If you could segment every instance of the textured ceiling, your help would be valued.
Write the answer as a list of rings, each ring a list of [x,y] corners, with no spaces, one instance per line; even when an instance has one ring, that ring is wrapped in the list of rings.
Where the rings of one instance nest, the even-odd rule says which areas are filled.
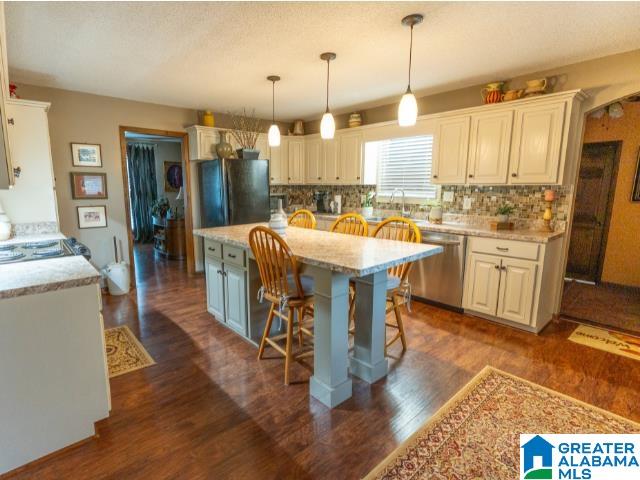
[[[325,66],[318,54],[333,50],[338,56],[332,64],[331,107],[337,112],[385,103],[401,96],[406,86],[408,31],[399,21],[406,14],[417,12],[425,14],[425,21],[414,29],[414,92],[425,93],[447,90],[640,48],[640,9],[637,3],[583,2],[517,3],[338,2],[255,3],[229,2],[184,3],[170,2],[115,3],[55,2],[5,2],[11,81],[68,89],[168,105],[222,111],[253,107],[261,117],[271,117],[271,86],[265,76],[278,73],[283,79],[277,86],[277,119],[316,118],[324,111]]]

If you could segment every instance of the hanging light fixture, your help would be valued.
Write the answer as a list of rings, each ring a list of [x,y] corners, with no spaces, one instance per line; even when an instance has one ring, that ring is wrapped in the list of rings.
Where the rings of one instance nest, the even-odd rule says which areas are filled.
[[[412,54],[413,27],[423,21],[423,15],[419,14],[412,14],[402,18],[402,24],[410,27],[411,31],[410,49],[409,56],[408,84],[406,92],[402,97],[398,109],[398,124],[403,127],[408,126],[412,126],[416,124],[417,116],[418,112],[416,99],[411,90],[411,76]]]
[[[326,139],[333,139],[335,132],[335,122],[333,116],[329,110],[329,63],[336,58],[336,54],[331,52],[324,52],[320,57],[322,60],[327,62],[327,82],[326,87],[327,91],[326,96],[326,110],[321,121],[320,128],[321,138]]]
[[[267,80],[272,81],[272,124],[269,129],[268,134],[268,143],[270,147],[276,147],[280,146],[280,132],[278,127],[275,121],[275,83],[281,79],[280,76],[275,75],[267,76]]]

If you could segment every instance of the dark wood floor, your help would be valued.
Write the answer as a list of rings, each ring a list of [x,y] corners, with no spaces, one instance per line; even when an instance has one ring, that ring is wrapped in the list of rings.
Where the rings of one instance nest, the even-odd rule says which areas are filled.
[[[20,472],[15,478],[130,479],[186,478],[191,479],[288,479],[355,479],[365,475],[487,364],[640,422],[640,362],[566,341],[575,324],[555,321],[539,336],[496,325],[487,321],[414,303],[414,310],[405,323],[409,336],[409,352],[392,362],[389,377],[371,386],[354,379],[354,397],[332,411],[308,396],[309,369],[296,364],[292,376],[300,382],[287,387],[282,384],[283,363],[279,360],[257,362],[255,348],[213,320],[205,311],[204,277],[188,277],[179,263],[167,261],[152,262],[146,252],[138,257],[139,290],[126,297],[105,297],[104,312],[107,327],[128,324],[158,363],[154,366],[111,379],[113,407],[110,418],[98,424],[99,437]],[[389,353],[397,355],[400,347],[395,345]]]

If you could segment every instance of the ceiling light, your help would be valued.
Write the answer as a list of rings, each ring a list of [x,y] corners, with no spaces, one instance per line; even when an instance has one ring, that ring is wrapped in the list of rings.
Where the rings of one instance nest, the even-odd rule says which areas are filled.
[[[327,82],[326,87],[327,91],[326,98],[326,110],[321,121],[320,128],[321,138],[326,139],[333,139],[335,132],[335,122],[333,116],[329,110],[329,81],[330,77],[329,67],[330,61],[336,59],[336,54],[331,52],[328,52],[321,54],[320,58],[327,62]]]
[[[275,121],[275,83],[281,79],[278,75],[272,75],[267,77],[267,81],[268,80],[272,82],[272,124],[269,129],[268,134],[268,143],[270,147],[276,147],[280,146],[280,132],[278,127]]]
[[[411,30],[409,60],[409,65],[408,84],[406,92],[402,97],[398,109],[398,124],[401,126],[412,126],[416,124],[418,111],[416,99],[411,90],[411,76],[412,54],[413,26],[423,21],[423,15],[419,14],[414,14],[406,16],[402,20],[402,24],[410,27]]]

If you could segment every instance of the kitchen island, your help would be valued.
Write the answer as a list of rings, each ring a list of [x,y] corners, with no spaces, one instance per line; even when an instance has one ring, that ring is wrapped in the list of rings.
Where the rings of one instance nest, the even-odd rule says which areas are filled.
[[[310,381],[310,394],[329,407],[334,407],[352,396],[352,384],[348,371],[371,384],[387,375],[388,364],[384,354],[387,271],[390,267],[441,253],[443,247],[431,245],[410,243],[287,227],[285,240],[302,266],[302,272],[313,277],[315,301],[314,328],[314,373]],[[257,306],[257,267],[251,257],[248,232],[256,226],[265,224],[248,224],[194,230],[194,235],[203,237],[206,262],[208,309],[219,319],[223,319],[234,328],[244,328],[250,338],[255,336],[261,309]],[[353,356],[349,359],[348,346],[348,294],[350,277],[356,281],[358,293],[356,297],[356,322],[358,326],[355,333]],[[262,321],[266,320],[266,309]]]

